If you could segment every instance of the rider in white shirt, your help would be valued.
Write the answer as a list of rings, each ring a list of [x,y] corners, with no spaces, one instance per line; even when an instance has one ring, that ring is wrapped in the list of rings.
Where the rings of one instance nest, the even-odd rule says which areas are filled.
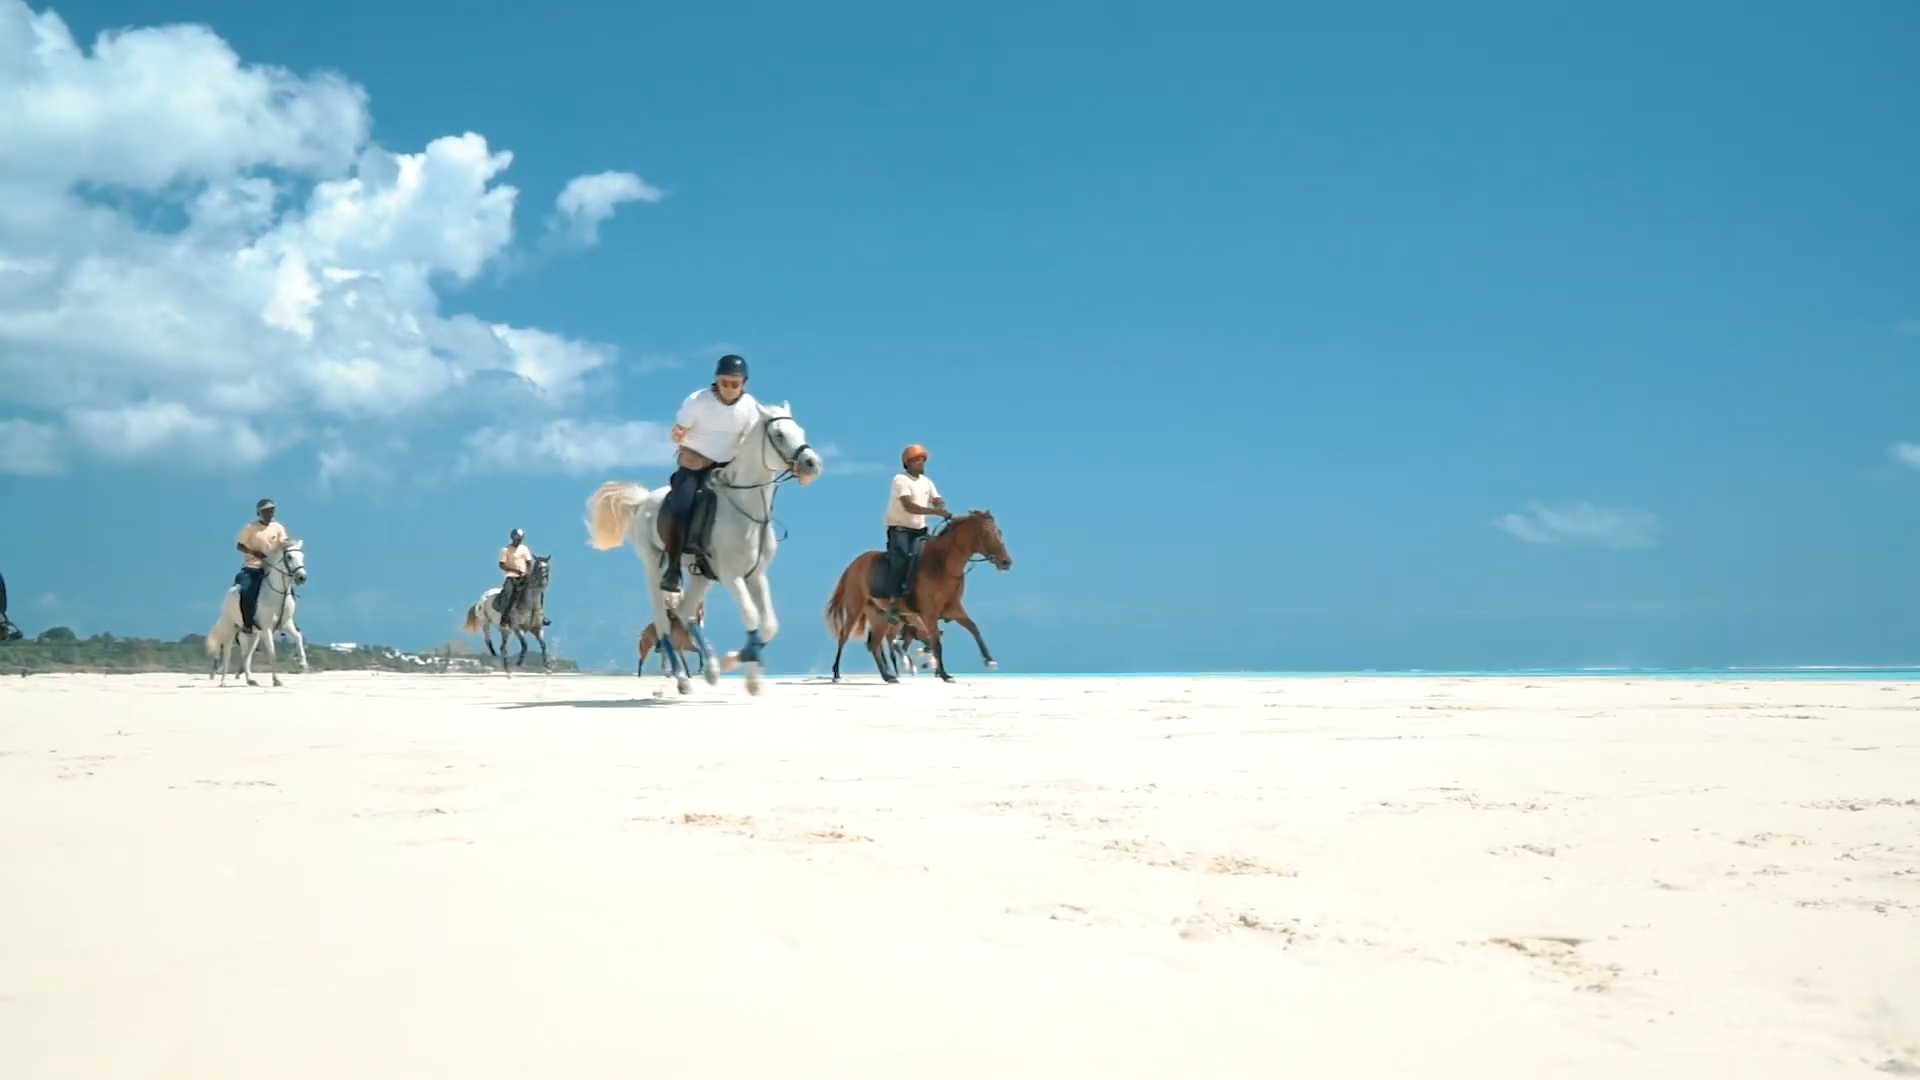
[[[667,554],[667,564],[661,578],[661,590],[666,593],[680,593],[686,531],[697,491],[709,473],[729,463],[736,456],[746,436],[758,418],[758,402],[744,390],[748,377],[746,360],[730,353],[718,360],[713,384],[690,395],[680,407],[670,435],[679,448],[676,455],[677,467],[669,483],[669,493],[661,506],[662,538]]]
[[[898,619],[898,602],[906,594],[908,569],[912,557],[929,534],[926,519],[930,515],[950,520],[952,516],[930,477],[925,474],[924,468],[929,455],[923,446],[914,443],[902,451],[902,471],[893,478],[884,519],[886,530],[886,560],[889,573],[889,618]]]

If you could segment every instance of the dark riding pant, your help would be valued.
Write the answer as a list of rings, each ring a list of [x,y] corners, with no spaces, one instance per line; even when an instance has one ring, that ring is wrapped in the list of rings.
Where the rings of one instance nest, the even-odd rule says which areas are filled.
[[[504,578],[502,587],[495,599],[495,610],[503,614],[509,610],[516,596],[521,577],[513,575],[508,575]]]
[[[264,567],[248,567],[242,569],[235,579],[241,590],[239,599],[242,628],[249,631],[258,631],[255,621],[258,599],[263,585],[266,572]]]
[[[717,464],[701,469],[692,469],[682,466],[676,469],[669,480],[669,492],[663,504],[663,512],[669,518],[685,523],[689,520],[697,494],[706,477],[722,465]]]
[[[671,475],[668,493],[662,505],[662,522],[661,535],[666,550],[661,582],[662,591],[677,592],[681,579],[680,561],[686,550],[695,502],[705,478],[725,463],[716,463],[703,468],[695,469],[682,465]]]
[[[913,558],[930,533],[927,528],[912,528],[888,525],[886,555],[889,574],[889,585],[887,599],[904,598],[907,589],[909,569]]]

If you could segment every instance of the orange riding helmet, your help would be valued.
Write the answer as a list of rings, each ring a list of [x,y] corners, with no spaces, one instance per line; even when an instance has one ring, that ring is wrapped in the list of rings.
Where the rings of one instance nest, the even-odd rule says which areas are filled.
[[[924,461],[929,457],[928,451],[918,443],[907,446],[903,451],[901,458],[903,466],[917,459]]]

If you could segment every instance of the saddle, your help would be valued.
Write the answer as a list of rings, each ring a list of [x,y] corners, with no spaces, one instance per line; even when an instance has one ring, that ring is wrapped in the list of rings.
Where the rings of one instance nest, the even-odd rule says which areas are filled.
[[[698,484],[682,542],[683,555],[692,560],[694,573],[713,581],[719,581],[719,577],[710,564],[711,546],[711,531],[717,515],[718,493],[711,488],[715,473],[708,473]],[[656,539],[660,527],[656,522]]]
[[[896,597],[892,594],[893,569],[889,552],[883,550],[875,561],[869,584],[870,595],[882,600],[897,599],[910,604],[913,593],[913,583],[927,537],[919,537],[914,542],[908,555],[905,571],[901,576],[903,583],[900,596]]]

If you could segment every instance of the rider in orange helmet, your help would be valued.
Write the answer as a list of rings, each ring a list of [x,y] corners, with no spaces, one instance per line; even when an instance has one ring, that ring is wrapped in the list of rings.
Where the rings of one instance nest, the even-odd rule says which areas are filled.
[[[887,541],[884,558],[888,573],[888,588],[883,598],[889,600],[889,618],[897,621],[899,600],[906,595],[910,572],[917,559],[920,546],[929,534],[926,519],[929,515],[947,519],[952,518],[931,478],[925,475],[924,468],[929,456],[927,450],[919,444],[911,444],[902,451],[902,471],[894,477],[884,519]]]

